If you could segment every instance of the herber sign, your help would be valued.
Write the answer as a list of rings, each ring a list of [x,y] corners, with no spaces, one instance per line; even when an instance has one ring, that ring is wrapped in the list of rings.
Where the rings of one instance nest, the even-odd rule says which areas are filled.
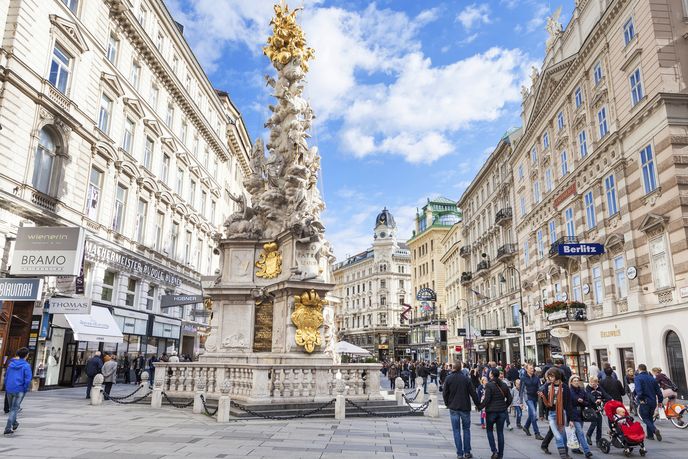
[[[23,227],[18,229],[14,252],[12,260],[10,274],[20,276],[30,276],[35,275],[46,276],[79,276],[84,247],[84,240],[85,234],[83,228],[55,227]]]

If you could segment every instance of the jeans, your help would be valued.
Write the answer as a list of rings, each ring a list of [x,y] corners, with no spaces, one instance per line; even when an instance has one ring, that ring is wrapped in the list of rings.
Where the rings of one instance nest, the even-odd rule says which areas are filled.
[[[7,423],[5,429],[6,432],[12,430],[12,426],[16,423],[17,415],[21,404],[26,394],[25,392],[20,392],[18,393],[7,393],[7,396],[10,410],[8,416]]]
[[[566,439],[566,435],[564,427],[562,425],[561,430],[557,424],[556,415],[556,411],[554,410],[549,412],[548,419],[550,428],[554,437],[558,449],[559,448],[565,448],[567,440]]]
[[[653,438],[655,434],[656,429],[653,418],[655,410],[657,406],[656,403],[641,403],[638,407],[638,411],[641,418],[646,425],[647,435],[648,438]]]
[[[457,456],[462,456],[465,454],[470,453],[471,449],[470,420],[470,411],[450,410],[450,417],[454,439],[454,441],[456,448]],[[462,438],[461,433],[463,433],[463,441]]]
[[[104,385],[104,391],[109,397],[113,384],[112,382],[105,382]]]
[[[389,380],[390,382],[391,390],[395,390],[395,378],[390,378]]]
[[[591,437],[593,432],[596,431],[596,443],[600,441],[602,437],[602,416],[598,413],[595,420],[591,422],[589,427],[587,431],[587,436]]]
[[[423,390],[424,394],[427,394],[427,377],[424,377],[423,380]]]
[[[527,430],[532,424],[534,433],[537,434],[541,434],[537,422],[537,414],[538,416],[537,407],[537,400],[528,399],[526,403],[528,411],[528,417],[524,426]]]
[[[522,407],[520,406],[516,406],[515,404],[514,409],[516,418],[516,422],[517,426],[521,425],[522,415]]]
[[[583,427],[584,423],[581,421],[574,421],[575,433],[577,439],[583,452],[587,454],[590,450],[590,449],[584,435],[583,431]]]
[[[508,413],[505,410],[500,412],[488,412],[486,416],[487,434],[488,441],[492,453],[498,453],[498,457],[502,459],[504,452],[504,425],[508,417]],[[496,425],[498,446],[495,445],[494,435],[493,430]]]
[[[95,377],[88,376],[86,390],[86,398],[90,398],[90,394],[92,389],[94,378]]]

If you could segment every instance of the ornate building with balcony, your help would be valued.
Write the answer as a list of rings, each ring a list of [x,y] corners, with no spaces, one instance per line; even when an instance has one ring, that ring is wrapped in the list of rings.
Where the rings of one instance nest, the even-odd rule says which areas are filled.
[[[562,353],[573,370],[584,374],[589,364],[611,362],[620,374],[640,363],[661,366],[686,394],[686,357],[688,334],[688,259],[686,210],[688,147],[688,98],[686,72],[688,65],[688,3],[676,0],[658,2],[602,1],[578,1],[566,28],[552,20],[542,68],[533,70],[531,87],[522,89],[522,135],[514,151],[515,221],[526,307],[538,330],[537,361]],[[583,256],[566,251],[567,243],[603,245],[604,252]],[[552,303],[574,301],[577,307],[552,311]]]
[[[373,244],[371,248],[334,265],[333,270],[333,278],[336,285],[332,295],[338,299],[335,309],[335,320],[338,341],[344,340],[368,350],[380,360],[401,359],[409,356],[408,338],[409,324],[411,318],[408,310],[411,299],[411,261],[410,252],[406,244],[397,242],[397,227],[393,215],[385,208],[376,218],[373,236]]]
[[[463,340],[459,335],[458,330],[461,326],[461,317],[459,305],[461,296],[461,276],[464,271],[464,262],[461,253],[462,244],[461,235],[462,222],[457,222],[446,234],[442,240],[443,254],[440,260],[444,267],[445,275],[445,288],[447,305],[446,309],[447,331],[447,350],[448,362],[454,362],[463,358]]]
[[[458,328],[462,329],[462,358],[470,361],[489,360],[508,362],[520,360],[520,334],[515,328],[520,326],[518,285],[512,272],[505,271],[506,266],[516,266],[518,257],[518,248],[513,227],[513,178],[511,172],[513,165],[513,146],[520,136],[520,129],[512,129],[504,135],[459,200],[457,206],[463,210],[462,243],[460,255],[463,260],[464,269],[458,279],[456,307],[460,315]]]
[[[84,383],[83,364],[98,348],[133,358],[174,351],[192,356],[202,351],[202,334],[207,330],[208,312],[201,303],[162,309],[160,299],[163,294],[202,295],[202,275],[214,275],[220,264],[213,252],[225,218],[235,209],[230,196],[243,193],[242,179],[249,169],[250,140],[240,115],[225,92],[215,91],[184,37],[182,25],[174,21],[162,0],[43,0],[35,3],[5,2],[0,8],[0,23],[5,24],[0,60],[2,92],[0,111],[0,275],[7,275],[19,226],[56,226],[83,227],[86,233],[84,265],[85,294],[97,308],[106,309],[124,333],[124,343],[77,341],[74,331],[54,316],[48,339],[33,345],[33,363],[47,366],[44,348],[58,350],[56,373],[46,376],[46,385]],[[8,344],[28,345],[29,337],[13,337],[12,317],[31,322],[34,304],[3,302],[0,317],[0,341],[5,357],[14,355]],[[45,284],[51,295],[74,294],[73,284],[47,275]]]
[[[447,355],[447,325],[446,316],[448,308],[445,284],[445,270],[441,260],[445,253],[443,242],[446,236],[461,219],[461,214],[454,201],[443,197],[428,199],[426,205],[416,214],[415,227],[412,238],[407,242],[412,255],[412,265],[413,305],[410,338],[413,360],[438,360],[446,363]],[[416,294],[423,288],[432,289],[436,295],[436,302],[417,301]]]

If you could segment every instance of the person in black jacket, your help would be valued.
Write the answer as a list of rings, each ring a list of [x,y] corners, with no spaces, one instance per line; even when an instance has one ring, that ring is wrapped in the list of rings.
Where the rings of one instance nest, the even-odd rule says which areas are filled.
[[[600,381],[600,385],[611,398],[612,399],[623,403],[624,388],[622,383],[618,379],[613,377],[613,371],[611,366],[605,366],[604,370],[605,378]]]
[[[88,378],[87,382],[86,395],[86,399],[90,398],[90,395],[93,384],[94,377],[101,372],[103,366],[103,362],[101,358],[101,351],[96,351],[93,357],[92,357],[86,362],[85,369]]]
[[[421,377],[423,381],[423,388],[424,394],[427,394],[427,380],[429,375],[429,371],[424,362],[420,364],[420,365],[417,369],[417,373],[418,377]]]
[[[504,426],[508,416],[507,410],[513,400],[508,386],[500,378],[500,371],[494,367],[489,373],[489,381],[486,387],[485,394],[482,402],[478,408],[486,410],[487,437],[492,453],[491,459],[499,459],[503,458],[504,452]],[[496,425],[498,445],[495,445],[494,434],[494,429]]]
[[[455,445],[458,459],[459,457],[471,458],[470,427],[471,399],[477,407],[480,402],[475,389],[471,382],[461,371],[461,362],[453,364],[453,371],[446,378],[442,394],[445,405],[450,411],[450,416]],[[462,441],[461,431],[464,435]]]
[[[583,386],[579,376],[574,374],[569,381],[571,409],[572,416],[570,421],[573,421],[575,429],[575,435],[580,445],[580,449],[573,451],[579,453],[582,448],[586,458],[592,457],[592,453],[586,440],[583,430],[584,423],[583,410],[590,407],[594,404]]]
[[[594,404],[598,409],[607,401],[611,399],[607,393],[599,385],[599,381],[597,376],[591,376],[586,391]],[[596,431],[596,444],[599,446],[602,436],[602,414],[598,411],[595,420],[591,422],[586,434],[587,444],[592,445],[592,433]]]

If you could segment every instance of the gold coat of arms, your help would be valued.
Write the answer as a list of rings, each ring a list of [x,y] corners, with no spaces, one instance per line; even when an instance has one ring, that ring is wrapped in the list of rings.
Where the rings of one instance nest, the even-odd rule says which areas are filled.
[[[256,276],[267,279],[271,279],[275,278],[281,274],[282,257],[280,252],[278,250],[278,245],[275,241],[270,243],[264,244],[263,251],[260,255],[260,259],[254,264],[260,269],[256,272]]]
[[[324,319],[322,314],[323,306],[327,302],[320,298],[317,292],[310,290],[294,297],[294,311],[291,316],[291,320],[297,327],[295,338],[296,345],[304,347],[306,353],[312,353],[317,345],[321,345],[321,337],[318,330],[323,324]]]

